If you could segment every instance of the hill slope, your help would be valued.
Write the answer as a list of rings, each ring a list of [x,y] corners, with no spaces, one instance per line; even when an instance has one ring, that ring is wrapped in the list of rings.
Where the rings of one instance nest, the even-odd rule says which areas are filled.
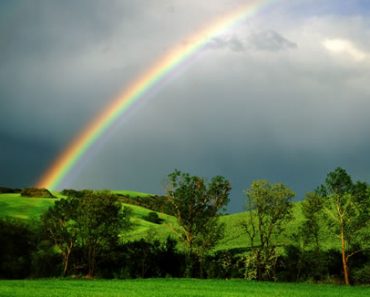
[[[177,234],[176,231],[179,227],[174,217],[163,213],[157,213],[162,220],[162,224],[156,224],[148,221],[147,216],[152,210],[142,207],[129,204],[122,204],[132,209],[132,220],[133,226],[129,231],[122,234],[123,241],[131,241],[146,238],[151,240],[156,239],[163,241],[169,236],[176,238]],[[20,194],[0,194],[0,217],[12,217],[24,220],[29,220],[33,222],[38,221],[40,217],[49,207],[53,205],[57,199],[20,197]],[[242,224],[246,219],[246,212],[236,213],[237,214],[223,215],[220,219],[225,225],[225,236],[217,245],[216,250],[227,250],[234,249],[243,250],[248,247],[248,240],[244,230]],[[288,226],[286,234],[281,234],[281,239],[288,244],[294,242],[290,235],[297,232],[299,226],[303,219],[300,209],[300,202],[294,203],[293,214],[294,218]],[[339,248],[338,240],[327,232],[323,232],[324,248]],[[64,197],[57,193],[54,193],[60,198]],[[117,192],[122,193],[125,191],[118,191]]]

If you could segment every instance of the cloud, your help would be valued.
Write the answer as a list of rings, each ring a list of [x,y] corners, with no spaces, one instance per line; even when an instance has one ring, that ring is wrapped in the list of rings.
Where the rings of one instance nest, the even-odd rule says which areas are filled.
[[[278,51],[297,48],[297,44],[287,39],[277,32],[272,30],[264,31],[258,33],[254,33],[249,36],[247,40],[249,46],[257,50],[268,51]]]
[[[209,49],[223,49],[227,48],[229,50],[236,52],[240,52],[245,50],[245,46],[242,40],[236,36],[228,37],[223,36],[225,37],[216,37],[209,41],[207,45],[208,50]]]
[[[228,49],[235,52],[241,52],[247,50],[270,51],[280,51],[289,49],[293,49],[297,48],[297,44],[287,39],[277,32],[272,30],[268,30],[255,33],[249,33],[247,38],[242,38],[236,35],[230,36],[217,37],[212,39],[207,45],[209,49]]]
[[[240,210],[244,200],[242,192],[254,178],[264,178],[285,183],[297,191],[299,197],[319,184],[326,173],[337,166],[343,166],[360,179],[370,178],[368,170],[370,142],[364,135],[369,135],[370,119],[368,115],[370,90],[368,65],[352,61],[362,53],[368,54],[370,46],[369,18],[361,15],[349,16],[326,14],[330,9],[320,9],[320,15],[314,14],[318,5],[328,6],[327,1],[304,0],[298,4],[293,1],[284,1],[260,13],[224,35],[212,40],[200,57],[150,98],[144,96],[122,119],[82,162],[81,170],[71,176],[63,186],[128,189],[158,193],[163,192],[162,180],[175,168],[208,177],[220,174],[230,179],[233,186],[231,210]],[[6,42],[0,42],[0,152],[0,180],[9,185],[30,185],[86,124],[137,77],[173,46],[182,42],[189,36],[242,1],[238,0],[221,0],[211,5],[206,1],[159,0],[113,1],[109,5],[100,0],[78,2],[70,1],[57,2],[41,1],[35,6],[26,2],[14,2],[13,10],[1,9],[0,32]],[[328,58],[328,52],[321,43],[330,36],[340,36],[351,43],[339,45],[340,52],[329,51],[332,55],[349,56],[341,63]],[[311,8],[309,16],[301,10],[301,4]],[[334,6],[339,2],[327,0]],[[169,4],[175,8],[168,11]]]
[[[330,52],[334,54],[343,54],[348,55],[355,60],[355,61],[360,62],[368,58],[369,54],[359,49],[354,43],[349,40],[343,39],[325,39],[327,40],[323,41],[323,46]]]

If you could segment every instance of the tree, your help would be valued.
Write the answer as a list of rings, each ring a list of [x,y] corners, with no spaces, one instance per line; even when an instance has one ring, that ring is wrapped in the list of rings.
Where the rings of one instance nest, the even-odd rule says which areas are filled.
[[[129,226],[129,210],[123,207],[116,196],[108,192],[97,192],[85,190],[76,197],[70,197],[56,201],[53,207],[52,206],[42,218],[42,223],[43,229],[47,237],[61,252],[63,259],[63,276],[68,273],[70,257],[74,249],[78,247],[84,253],[86,262],[88,276],[94,276],[96,269],[96,260],[98,255],[103,251],[108,251],[118,243],[119,237],[122,229]]]
[[[79,204],[77,210],[76,221],[78,225],[81,244],[85,253],[88,269],[88,276],[94,276],[96,269],[96,261],[98,254],[104,250],[108,250],[118,242],[120,234],[123,228],[130,226],[129,217],[130,212],[127,208],[123,208],[117,197],[109,192],[101,192],[85,191],[85,193],[79,200]]]
[[[202,260],[208,251],[214,247],[223,234],[223,227],[218,220],[220,213],[225,207],[229,200],[228,196],[231,189],[230,183],[223,177],[219,176],[213,177],[209,183],[205,179],[176,170],[168,176],[168,195],[169,201],[172,206],[174,214],[181,228],[181,237],[185,245],[187,253],[186,275],[190,277],[193,273],[193,260],[192,255],[195,254],[200,257],[201,265],[201,275],[202,273]]]
[[[306,194],[301,206],[302,213],[304,218],[304,221],[301,227],[301,232],[305,239],[305,245],[308,245],[312,240],[314,244],[314,248],[318,253],[320,250],[320,235],[321,227],[323,223],[323,217],[322,213],[323,205],[323,200],[321,196],[314,192],[311,192]]]
[[[251,252],[247,260],[247,274],[252,278],[259,280],[271,280],[274,276],[277,257],[277,253],[276,249],[278,244],[278,240],[277,236],[284,231],[285,223],[291,219],[291,207],[292,209],[291,199],[295,196],[294,192],[284,185],[280,183],[272,184],[265,180],[257,180],[252,182],[251,186],[245,191],[247,198],[247,221],[243,224],[250,244]]]
[[[349,174],[342,168],[338,167],[327,175],[325,183],[318,188],[317,193],[321,195],[324,201],[323,210],[328,219],[328,226],[338,237],[340,241],[343,274],[345,284],[350,285],[349,259],[354,255],[361,251],[365,242],[369,242],[369,233],[363,231],[369,226],[370,222],[369,212],[370,210],[370,195],[367,184],[362,182],[353,183]]]
[[[303,215],[303,221],[298,230],[298,233],[294,234],[294,242],[292,246],[294,246],[300,254],[298,261],[299,265],[297,280],[300,275],[300,270],[309,271],[310,276],[317,280],[321,279],[327,269],[327,264],[324,260],[321,250],[321,241],[323,236],[324,236],[322,227],[323,227],[325,221],[325,217],[322,211],[324,202],[321,196],[314,192],[308,192],[305,196],[301,204],[301,211]],[[305,266],[309,266],[313,268],[310,270],[305,269]]]
[[[60,199],[56,201],[53,207],[49,208],[47,212],[42,216],[41,221],[42,229],[48,238],[61,252],[63,260],[63,277],[67,274],[69,267],[69,261],[72,251],[76,245],[79,233],[79,229],[76,220],[76,210],[78,207],[79,200],[76,198]]]

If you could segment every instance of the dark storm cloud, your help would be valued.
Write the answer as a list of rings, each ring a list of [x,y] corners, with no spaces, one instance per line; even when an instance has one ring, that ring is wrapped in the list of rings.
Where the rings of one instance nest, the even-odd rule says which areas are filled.
[[[55,153],[57,148],[51,143],[49,143],[45,140],[41,141],[31,137],[22,137],[18,138],[17,135],[0,133],[0,162],[1,166],[0,173],[0,185],[6,185],[12,187],[29,187],[36,183],[38,177],[47,166],[46,160],[51,157]]]
[[[130,18],[133,6],[111,1],[109,5],[104,1],[33,1],[5,1],[0,3],[0,131],[1,165],[0,182],[14,186],[29,186],[36,181],[62,147],[73,138],[76,133],[105,103],[96,99],[110,97],[118,90],[113,77],[108,83],[103,81],[103,73],[92,70],[90,65],[84,63],[83,58],[92,52],[105,50],[105,40],[114,33],[116,20],[123,18]],[[116,9],[119,3],[120,9]]]
[[[358,65],[350,57],[327,52],[321,43],[327,38],[342,38],[350,40],[368,53],[370,36],[366,19],[321,14],[315,17],[292,13],[298,6],[290,1],[290,6],[281,5],[258,15],[227,35],[213,39],[199,59],[188,67],[153,95],[140,99],[137,105],[89,152],[62,186],[81,188],[112,188],[164,193],[166,175],[175,168],[210,178],[218,173],[232,180],[233,192],[230,210],[240,210],[244,202],[243,191],[253,179],[264,178],[285,183],[298,193],[299,198],[322,182],[326,173],[338,166],[343,166],[356,178],[370,180],[368,171],[370,142],[368,138],[370,122],[367,112],[370,108],[369,66],[366,61]],[[0,185],[25,186],[36,181],[41,173],[84,125],[100,111],[139,75],[174,45],[186,42],[186,38],[221,13],[232,9],[239,1],[216,1],[211,4],[194,0],[184,1],[141,0],[134,1],[95,1],[14,1],[0,2],[0,150]],[[321,1],[304,0],[307,6],[320,5]]]

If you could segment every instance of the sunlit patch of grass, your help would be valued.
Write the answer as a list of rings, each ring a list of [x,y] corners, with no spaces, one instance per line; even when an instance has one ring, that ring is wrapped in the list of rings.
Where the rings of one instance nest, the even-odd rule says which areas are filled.
[[[112,190],[111,192],[115,194],[119,194],[131,197],[149,197],[154,195],[152,194],[146,193],[134,191],[124,190]]]
[[[11,217],[20,219],[25,220],[38,220],[42,214],[50,207],[55,203],[55,199],[49,198],[35,198],[23,197],[19,194],[0,194],[0,217]]]

